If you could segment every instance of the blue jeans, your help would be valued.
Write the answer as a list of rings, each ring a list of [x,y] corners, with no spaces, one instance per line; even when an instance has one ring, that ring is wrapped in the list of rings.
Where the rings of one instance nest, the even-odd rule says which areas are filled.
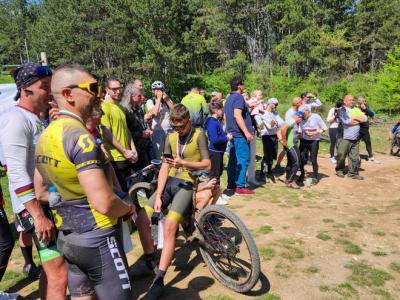
[[[228,178],[228,183],[230,187],[235,185],[239,188],[244,188],[246,181],[246,175],[249,163],[250,157],[250,145],[245,138],[240,138],[234,137],[230,144],[229,151],[229,159],[227,168]]]

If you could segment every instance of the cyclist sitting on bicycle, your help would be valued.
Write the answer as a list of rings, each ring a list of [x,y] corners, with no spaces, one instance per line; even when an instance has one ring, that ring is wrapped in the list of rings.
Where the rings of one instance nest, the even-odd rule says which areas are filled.
[[[143,299],[158,299],[162,292],[164,284],[164,276],[172,260],[175,248],[175,236],[179,223],[183,220],[183,216],[185,212],[190,206],[192,202],[194,179],[188,170],[209,170],[211,166],[209,157],[206,137],[202,129],[192,127],[189,111],[183,104],[177,104],[171,111],[170,117],[171,125],[174,131],[166,139],[164,149],[164,159],[159,174],[157,192],[149,199],[149,207],[146,207],[147,214],[151,215],[153,211],[160,212],[169,207],[164,226],[164,238],[162,251],[158,270],[151,286],[146,295]]]

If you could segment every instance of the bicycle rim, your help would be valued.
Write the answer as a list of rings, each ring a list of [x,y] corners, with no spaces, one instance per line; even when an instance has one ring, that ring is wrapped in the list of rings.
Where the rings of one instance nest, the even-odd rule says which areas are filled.
[[[240,293],[244,293],[252,289],[258,280],[260,272],[260,260],[258,251],[254,241],[249,231],[240,219],[232,212],[225,207],[212,205],[205,208],[201,213],[199,219],[199,228],[205,241],[200,249],[201,255],[215,278],[227,287]]]

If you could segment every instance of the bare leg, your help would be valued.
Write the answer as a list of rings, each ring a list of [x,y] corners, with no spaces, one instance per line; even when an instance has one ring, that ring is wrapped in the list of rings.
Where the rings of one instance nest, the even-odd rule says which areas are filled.
[[[176,237],[175,235],[178,228],[178,223],[167,218],[166,218],[164,226],[164,236],[163,249],[161,255],[159,266],[160,271],[167,271],[167,269],[171,263],[174,254],[175,248],[175,241]]]
[[[150,254],[154,253],[154,242],[152,238],[149,219],[144,209],[141,209],[138,214],[138,218],[136,219],[135,223],[138,229],[140,240],[145,254]]]
[[[66,299],[67,277],[67,267],[63,257],[58,257],[54,259],[43,263],[43,271],[40,278],[39,285],[40,291],[40,295],[41,299],[45,300],[60,299]]]
[[[286,154],[286,151],[285,150],[281,150],[281,151],[278,156],[278,159],[276,164],[279,165],[281,165],[282,161]]]

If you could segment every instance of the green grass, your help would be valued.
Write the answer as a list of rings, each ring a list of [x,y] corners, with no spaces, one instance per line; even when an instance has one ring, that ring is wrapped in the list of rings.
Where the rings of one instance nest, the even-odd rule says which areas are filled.
[[[267,234],[273,231],[272,227],[268,225],[264,225],[262,226],[258,229],[258,233],[263,234]]]
[[[308,267],[305,271],[308,273],[318,273],[319,271],[319,269],[318,268],[314,266],[312,266]]]
[[[289,278],[294,272],[294,267],[291,265],[287,264],[283,262],[281,262],[274,266],[274,274],[281,277],[285,278]]]
[[[269,293],[265,294],[255,299],[258,300],[281,300],[281,297],[280,296],[275,294],[274,294]]]
[[[381,296],[381,299],[386,300],[395,300],[397,299],[393,297],[388,291],[381,289],[378,288],[373,290],[373,294],[380,296]]]
[[[380,251],[375,251],[371,253],[375,256],[387,256],[387,253]]]
[[[387,280],[393,280],[393,276],[387,272],[383,270],[375,268],[367,263],[366,261],[356,262],[354,261],[345,266],[353,272],[349,279],[359,286],[365,286],[370,287],[377,286],[375,287],[383,286]]]
[[[340,284],[336,286],[332,286],[332,287],[324,285],[319,287],[320,291],[325,293],[326,292],[335,293],[339,295],[341,300],[342,299],[352,299],[357,298],[358,292],[350,283],[346,282]]]
[[[391,270],[396,271],[394,272],[400,273],[400,263],[395,262],[391,262],[389,266]]]
[[[327,234],[325,232],[321,232],[319,233],[318,233],[316,237],[321,240],[325,241],[331,239],[331,237]]]
[[[321,220],[325,223],[332,223],[335,221],[333,219],[328,218]]]
[[[7,270],[3,277],[1,282],[0,283],[0,291],[4,291],[18,282],[27,278],[27,276],[21,272],[15,272],[11,270]]]
[[[352,222],[348,223],[348,226],[354,228],[362,228],[363,226],[361,223],[357,222]]]
[[[304,252],[296,246],[303,243],[302,241],[290,239],[281,239],[275,244],[279,247],[283,249],[283,250],[280,254],[280,256],[292,262],[297,260],[302,259],[305,257]]]
[[[384,236],[387,234],[384,232],[380,231],[376,231],[372,233],[375,235],[380,236]]]
[[[270,248],[259,248],[259,252],[261,256],[264,261],[268,261],[275,257],[276,253],[274,249],[269,247]]]
[[[336,241],[344,247],[344,251],[349,254],[353,254],[357,255],[362,253],[362,252],[361,248],[357,245],[348,240],[344,239],[340,239]]]
[[[7,75],[0,75],[0,84],[13,83],[14,83],[14,81],[12,77],[13,76]]]

